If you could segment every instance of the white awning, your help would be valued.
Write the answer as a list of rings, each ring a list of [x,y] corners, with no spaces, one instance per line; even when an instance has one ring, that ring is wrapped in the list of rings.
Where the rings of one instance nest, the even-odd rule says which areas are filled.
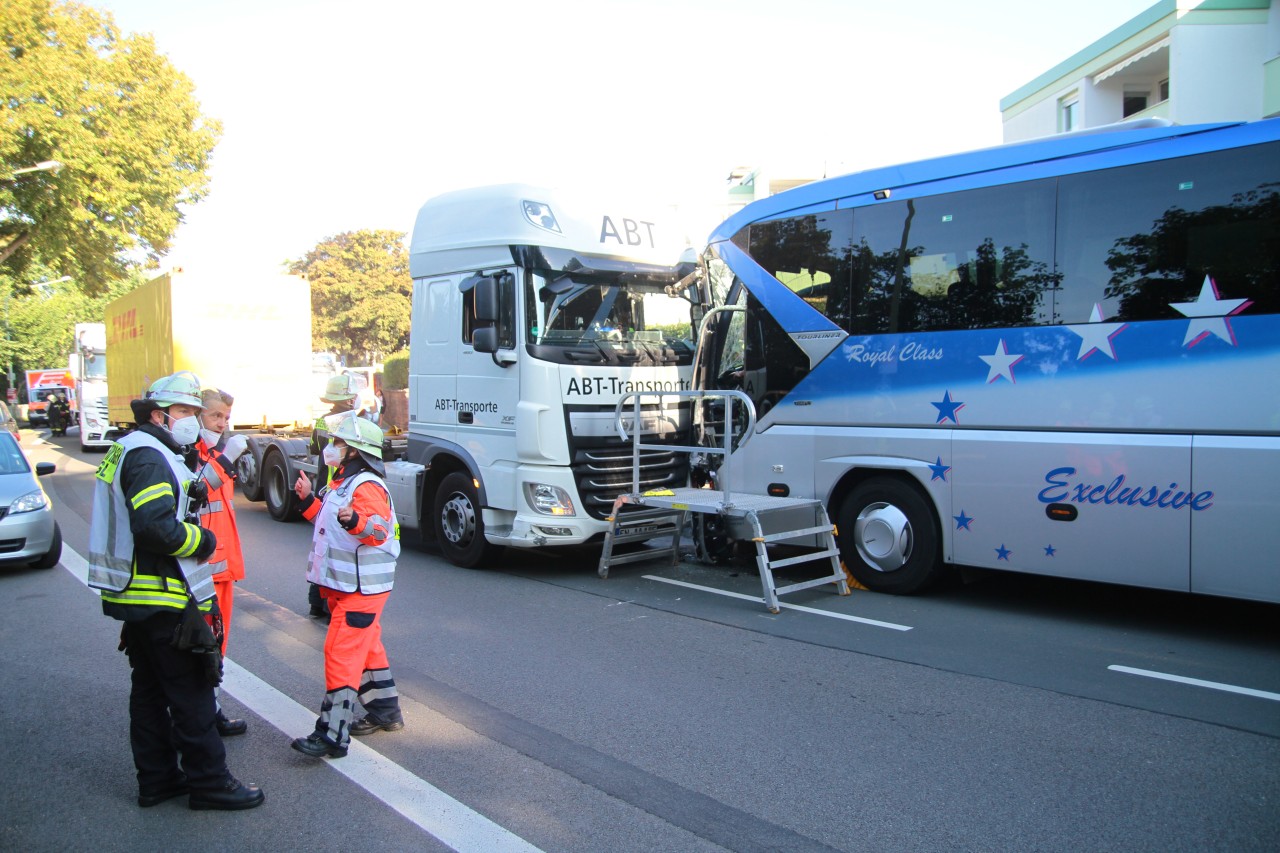
[[[1166,37],[1127,57],[1107,68],[1093,77],[1093,83],[1096,85],[1145,58],[1152,55],[1161,50],[1169,49],[1171,39],[1167,35]]]

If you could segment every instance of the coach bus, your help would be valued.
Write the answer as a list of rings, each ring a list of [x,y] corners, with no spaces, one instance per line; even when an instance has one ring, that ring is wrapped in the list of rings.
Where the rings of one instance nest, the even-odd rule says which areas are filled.
[[[836,525],[843,559],[856,579],[873,590],[902,594],[923,590],[953,564],[1275,602],[1280,593],[1280,119],[1245,124],[1144,126],[1060,136],[823,180],[750,204],[714,230],[706,255],[707,283],[724,308],[707,317],[697,371],[698,388],[742,389],[757,406],[756,435],[728,460],[735,489],[824,500]]]

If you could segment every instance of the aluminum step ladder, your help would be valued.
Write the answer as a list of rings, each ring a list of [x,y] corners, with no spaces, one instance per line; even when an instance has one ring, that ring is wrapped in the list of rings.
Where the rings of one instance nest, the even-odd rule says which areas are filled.
[[[668,557],[672,566],[679,562],[679,541],[689,512],[716,515],[727,521],[729,529],[747,530],[755,547],[756,563],[762,586],[762,599],[770,613],[780,613],[779,595],[833,583],[840,595],[850,595],[849,579],[841,565],[834,530],[821,500],[731,493],[725,476],[721,480],[722,490],[685,488],[639,491],[639,453],[642,448],[723,454],[726,459],[733,451],[729,430],[725,428],[723,448],[677,447],[666,444],[646,444],[628,435],[621,411],[627,399],[634,399],[633,424],[641,424],[640,398],[645,397],[724,397],[726,424],[731,423],[734,400],[745,405],[748,418],[737,449],[744,445],[754,430],[755,416],[752,400],[740,391],[674,391],[630,394],[620,399],[615,408],[615,426],[622,439],[633,443],[633,490],[618,497],[614,502],[598,571],[600,578],[607,578],[611,565]],[[831,573],[813,579],[778,587],[773,573],[778,568],[827,559]],[[619,555],[614,553],[615,545],[643,541],[671,532],[669,547],[651,548]],[[809,546],[816,540],[818,550],[786,557],[771,557],[769,545],[802,543]]]

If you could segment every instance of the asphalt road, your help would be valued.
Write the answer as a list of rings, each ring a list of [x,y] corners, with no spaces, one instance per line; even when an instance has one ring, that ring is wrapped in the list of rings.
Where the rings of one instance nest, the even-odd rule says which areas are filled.
[[[128,669],[115,647],[118,625],[102,616],[94,595],[72,573],[80,564],[69,550],[62,569],[0,571],[0,677],[9,688],[0,718],[8,737],[6,784],[0,797],[0,848],[13,850],[340,849],[619,851],[780,850],[1273,850],[1280,828],[1280,607],[1001,574],[953,584],[926,597],[895,598],[860,592],[843,599],[825,587],[785,596],[782,614],[767,613],[752,566],[629,564],[599,579],[591,555],[509,553],[498,570],[462,571],[425,552],[406,548],[384,619],[384,638],[405,706],[406,730],[369,736],[347,759],[314,762],[288,749],[288,740],[305,732],[322,696],[323,625],[308,617],[303,569],[310,528],[273,522],[262,505],[237,501],[249,573],[238,589],[224,706],[250,722],[249,734],[227,741],[231,770],[268,792],[263,808],[236,814],[189,812],[180,801],[138,810],[127,736]],[[75,435],[50,446],[27,430],[23,442],[32,458],[58,462],[58,472],[46,479],[69,549],[85,554],[91,473],[100,456],[81,456]]]

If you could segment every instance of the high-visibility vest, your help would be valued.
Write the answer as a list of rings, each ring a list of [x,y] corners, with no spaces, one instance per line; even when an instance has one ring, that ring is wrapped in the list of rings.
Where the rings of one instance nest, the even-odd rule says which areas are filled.
[[[244,578],[244,564],[237,524],[233,511],[234,481],[223,474],[216,461],[212,458],[214,454],[201,439],[196,445],[202,465],[201,472],[209,490],[207,504],[200,509],[200,525],[212,532],[216,539],[216,548],[208,563],[215,580],[223,581],[227,580],[238,581]]]
[[[307,581],[343,592],[360,592],[367,595],[389,592],[393,586],[396,561],[400,552],[399,533],[389,492],[388,497],[389,517],[373,516],[366,521],[381,523],[389,533],[387,540],[378,546],[365,545],[355,536],[342,528],[337,515],[339,509],[350,504],[359,485],[370,481],[386,492],[386,486],[379,477],[368,471],[363,471],[326,492],[321,507],[314,520],[315,530],[307,575]]]
[[[214,595],[212,574],[207,565],[199,565],[193,556],[200,543],[199,527],[185,522],[188,503],[187,486],[195,478],[180,456],[143,431],[134,431],[113,444],[95,474],[92,522],[90,530],[88,582],[91,587],[101,590],[102,600],[125,605],[154,606],[183,609],[190,593],[199,602],[209,601]],[[139,447],[148,447],[158,451],[167,463],[177,482],[179,493],[175,495],[176,517],[188,530],[187,539],[174,554],[183,578],[174,578],[138,574],[135,556],[135,543],[130,524],[129,504],[118,478],[125,456]],[[133,500],[134,509],[171,492],[173,485],[165,479],[136,494]]]

